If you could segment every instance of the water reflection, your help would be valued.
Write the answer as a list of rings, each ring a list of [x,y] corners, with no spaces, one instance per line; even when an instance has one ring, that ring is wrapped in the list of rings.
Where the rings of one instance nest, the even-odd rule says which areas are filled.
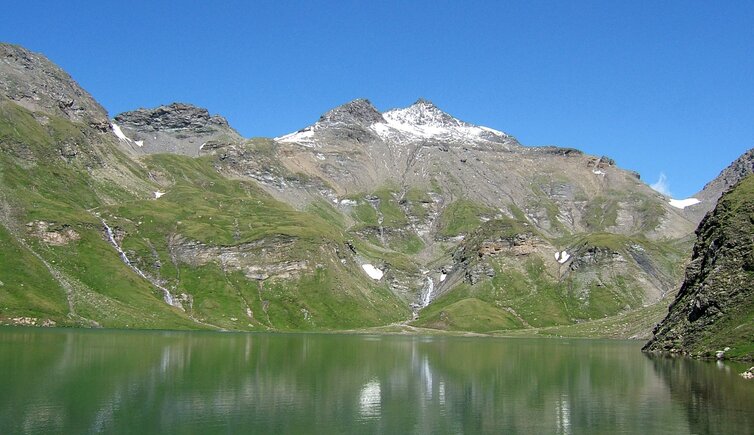
[[[652,357],[653,368],[667,386],[672,400],[684,409],[691,431],[698,434],[713,433],[725,433],[748,434],[754,433],[754,415],[752,405],[754,394],[753,388],[742,388],[742,386],[751,386],[752,382],[745,380],[736,374],[746,369],[746,365],[720,361],[712,362],[691,361],[683,358],[674,358]]]
[[[98,433],[102,432],[243,433],[343,433],[580,433],[635,432],[656,433],[721,432],[752,433],[751,417],[754,406],[754,383],[743,383],[729,367],[683,360],[650,360],[639,352],[640,344],[627,342],[358,336],[185,333],[0,329],[0,433]]]

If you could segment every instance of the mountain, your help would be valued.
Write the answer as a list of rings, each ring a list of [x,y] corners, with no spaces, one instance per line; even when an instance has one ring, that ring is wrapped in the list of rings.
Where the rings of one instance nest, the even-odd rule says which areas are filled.
[[[664,320],[655,327],[653,337],[644,347],[644,351],[690,355],[700,357],[718,357],[754,359],[754,177],[750,175],[721,196],[714,210],[706,216],[696,231],[697,240],[694,246],[692,260],[687,268],[684,281]],[[741,158],[750,161],[751,150]],[[711,186],[720,186],[719,179]],[[741,163],[739,158],[732,168]],[[732,173],[727,169],[724,174]]]
[[[111,327],[214,328],[247,330],[402,329],[419,327],[480,332],[580,324],[630,313],[644,313],[675,296],[696,222],[610,158],[590,156],[569,148],[524,146],[507,133],[461,121],[422,98],[410,106],[381,112],[367,100],[355,100],[325,113],[311,125],[277,138],[244,139],[220,116],[183,102],[120,114],[109,120],[99,105],[68,76],[42,56],[3,43],[0,107],[0,261],[4,273],[0,280],[0,322],[18,324],[98,325]],[[625,336],[649,333],[637,326]],[[33,73],[23,73],[26,64],[33,64]]]

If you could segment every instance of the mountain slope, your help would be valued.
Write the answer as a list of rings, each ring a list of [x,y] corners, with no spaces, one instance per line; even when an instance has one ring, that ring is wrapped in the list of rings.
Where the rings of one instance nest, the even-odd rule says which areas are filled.
[[[4,45],[0,82],[11,84],[0,97],[0,267],[0,300],[0,322],[125,327],[303,330],[348,329],[407,323],[446,330],[487,331],[574,324],[644,309],[670,294],[679,284],[694,222],[629,172],[618,168],[611,159],[555,147],[525,147],[509,134],[458,120],[424,99],[408,107],[380,112],[366,100],[357,100],[333,109],[302,130],[273,139],[244,139],[221,117],[191,105],[179,103],[120,114],[111,121],[91,97],[49,61],[19,47]],[[23,67],[31,61],[35,68],[24,84]]]
[[[644,351],[677,353],[696,356],[713,357],[717,351],[730,348],[725,357],[754,359],[754,177],[749,176],[721,197],[715,209],[705,217],[696,232],[697,238],[691,262],[687,268],[684,282],[666,317],[654,330],[654,336],[644,347]]]
[[[413,273],[384,260],[381,267],[387,270],[391,290],[419,310],[431,302],[414,324],[445,329],[490,330],[491,326],[450,324],[432,317],[448,318],[458,306],[461,312],[483,310],[493,317],[490,322],[503,328],[572,323],[617,314],[657,302],[680,283],[683,260],[693,223],[628,171],[619,170],[609,158],[588,156],[572,149],[524,147],[508,134],[457,120],[424,99],[409,107],[381,113],[366,100],[356,100],[325,113],[314,125],[263,144],[230,145],[209,151],[217,157],[217,168],[225,174],[256,179],[268,193],[302,210],[325,199],[343,216],[347,231],[358,245],[367,242],[379,250],[407,255],[417,270]],[[254,153],[264,147],[264,164],[259,164]],[[499,296],[510,285],[511,296]],[[553,254],[566,252],[562,259]]]
[[[370,326],[393,322],[408,316],[408,308],[385,288],[368,278],[345,245],[341,229],[313,213],[298,211],[268,196],[252,182],[225,178],[213,169],[212,159],[174,155],[138,156],[132,140],[121,139],[105,118],[105,129],[99,123],[102,113],[73,111],[76,117],[58,109],[70,93],[85,102],[93,99],[48,61],[39,60],[34,67],[50,69],[34,73],[47,78],[44,86],[34,88],[38,99],[46,104],[24,109],[25,93],[10,92],[0,97],[0,269],[0,319],[1,323],[156,328],[288,329],[322,329]],[[42,57],[5,44],[1,48],[14,56],[3,56],[4,62]],[[17,64],[0,70],[2,84],[16,79]],[[208,127],[233,132],[216,118],[207,117]],[[166,122],[162,127],[175,135],[187,133]],[[72,107],[91,107],[76,100]]]

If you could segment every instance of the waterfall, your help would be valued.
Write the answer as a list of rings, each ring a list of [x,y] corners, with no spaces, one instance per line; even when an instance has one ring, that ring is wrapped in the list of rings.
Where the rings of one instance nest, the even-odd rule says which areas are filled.
[[[176,301],[170,291],[165,287],[160,285],[150,278],[141,270],[129,260],[126,254],[116,240],[112,229],[105,221],[104,219],[100,219],[106,231],[109,243],[117,250],[122,261],[140,276],[162,291],[164,300],[169,305],[182,309],[180,302]]]
[[[426,278],[427,281],[425,285],[422,290],[421,303],[422,308],[428,306],[431,301],[434,288],[434,282],[428,275]]]

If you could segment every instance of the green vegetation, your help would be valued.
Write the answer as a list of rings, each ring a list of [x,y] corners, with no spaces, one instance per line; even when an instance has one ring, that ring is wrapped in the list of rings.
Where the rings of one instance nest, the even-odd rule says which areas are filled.
[[[17,316],[48,317],[58,322],[63,321],[67,313],[67,305],[65,292],[50,274],[42,262],[21,246],[17,242],[1,225],[0,228],[0,264],[2,268],[0,292],[0,317]]]
[[[151,155],[137,164],[83,126],[52,117],[44,127],[27,111],[8,101],[0,103],[0,143],[4,152],[0,156],[0,210],[11,211],[0,227],[0,323],[19,316],[53,320],[59,324],[97,324],[110,327],[261,329],[335,329],[370,326],[398,321],[408,316],[408,309],[383,285],[374,285],[355,264],[343,265],[335,255],[345,241],[343,217],[325,201],[313,203],[305,213],[269,197],[254,182],[228,179],[215,171],[213,157],[192,158],[174,155]],[[177,259],[174,251],[183,242],[209,250],[260,244],[253,256],[277,265],[300,264],[293,274],[259,280],[248,278],[239,267],[227,266],[214,257],[193,265]],[[134,264],[177,296],[186,294],[183,311],[163,303],[163,291],[124,264],[106,238],[99,215],[115,230],[122,246]],[[13,233],[6,226],[35,221],[50,222],[51,232],[64,227],[73,230],[77,237],[56,247],[27,234],[28,246],[18,243],[16,233],[30,230],[20,226]],[[273,152],[271,141],[250,141],[246,146],[262,155]],[[386,201],[382,211],[393,224],[401,222],[400,209]],[[70,296],[32,251],[44,258],[71,289]],[[70,162],[60,157],[60,143],[77,147],[77,153]],[[111,178],[97,177],[97,167],[106,161]],[[263,253],[277,250],[277,242],[290,247],[273,258]],[[383,255],[395,263],[409,263],[397,254]],[[415,250],[416,241],[408,239],[406,251]],[[153,191],[167,192],[157,200],[150,197]]]
[[[440,234],[444,236],[451,237],[470,232],[479,227],[482,221],[482,216],[488,216],[495,211],[468,200],[461,199],[449,204],[442,213],[439,219]]]
[[[442,310],[423,316],[421,324],[427,327],[452,331],[465,331],[488,332],[496,330],[502,330],[517,329],[522,327],[521,322],[508,312],[476,298],[465,298],[446,306]]]
[[[754,177],[750,176],[721,197],[715,209],[705,217],[697,231],[698,238],[694,248],[693,266],[687,270],[683,285],[669,311],[668,315],[658,327],[656,334],[644,349],[651,351],[676,352],[703,357],[715,357],[717,352],[727,350],[724,357],[736,359],[754,359],[754,238]]]
[[[598,230],[602,230],[616,225],[618,206],[617,202],[614,199],[603,196],[598,196],[588,203],[585,209],[583,218],[586,228],[593,231]]]

